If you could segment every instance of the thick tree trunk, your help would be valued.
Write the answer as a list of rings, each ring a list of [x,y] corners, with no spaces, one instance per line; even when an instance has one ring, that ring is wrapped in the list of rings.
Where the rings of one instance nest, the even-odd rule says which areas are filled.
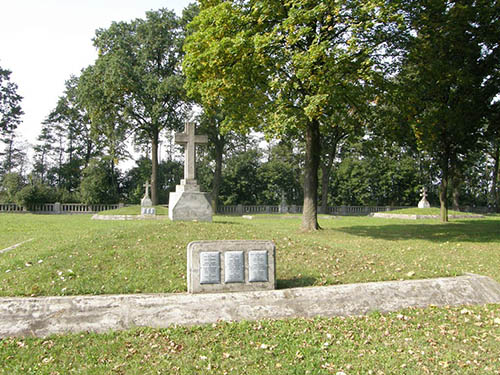
[[[213,213],[215,214],[217,213],[218,197],[221,183],[222,169],[223,154],[224,144],[224,137],[220,135],[220,139],[214,142],[215,148],[215,168],[214,177],[211,195],[211,200]]]
[[[448,222],[448,201],[447,197],[448,187],[449,169],[448,164],[448,158],[443,165],[443,169],[442,171],[443,175],[442,177],[440,191],[439,196],[440,200],[441,218],[441,222]]]
[[[306,145],[304,183],[304,198],[301,230],[311,231],[319,229],[319,225],[317,219],[317,202],[318,180],[318,172],[320,161],[320,156],[321,150],[319,124],[319,123],[316,119],[309,123],[306,129]]]
[[[153,206],[158,204],[158,185],[157,181],[158,177],[158,148],[159,134],[155,131],[151,140],[152,147],[151,151],[152,163],[151,186],[151,199]]]

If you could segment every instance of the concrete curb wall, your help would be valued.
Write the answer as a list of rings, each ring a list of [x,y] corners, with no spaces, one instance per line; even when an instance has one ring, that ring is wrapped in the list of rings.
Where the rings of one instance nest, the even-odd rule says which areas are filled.
[[[118,221],[133,220],[164,220],[168,219],[168,215],[102,215],[96,214],[91,217],[92,221],[93,220]]]
[[[9,298],[0,298],[0,337],[15,336],[44,336],[82,331],[103,332],[110,330],[123,330],[138,326],[146,326],[160,328],[172,325],[188,325],[214,323],[220,320],[230,321],[291,318],[296,317],[312,318],[318,316],[326,317],[337,316],[362,315],[375,311],[384,312],[397,311],[408,307],[445,306],[500,303],[500,284],[488,277],[475,275],[466,275],[461,277],[420,280],[394,281],[319,287],[237,293],[189,294],[75,296],[71,297]]]

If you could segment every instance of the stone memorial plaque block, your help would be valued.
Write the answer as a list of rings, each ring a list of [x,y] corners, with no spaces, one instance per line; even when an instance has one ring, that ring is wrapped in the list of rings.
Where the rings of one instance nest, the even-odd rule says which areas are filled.
[[[268,256],[267,251],[251,251],[248,253],[249,263],[249,282],[268,282]]]
[[[266,290],[276,289],[275,260],[275,246],[272,241],[250,240],[232,241],[196,241],[189,244],[187,250],[187,281],[189,293],[230,292]]]
[[[244,251],[229,251],[224,253],[224,264],[225,276],[224,281],[227,283],[241,283],[245,282]]]
[[[220,284],[221,280],[220,273],[221,273],[220,260],[220,252],[202,252],[199,254],[200,276],[200,284]]]

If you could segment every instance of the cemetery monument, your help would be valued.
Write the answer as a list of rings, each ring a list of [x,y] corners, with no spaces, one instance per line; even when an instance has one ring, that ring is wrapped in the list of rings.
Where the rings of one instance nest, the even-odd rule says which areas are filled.
[[[152,202],[149,195],[149,189],[151,186],[148,180],[143,186],[145,187],[145,194],[141,201],[141,215],[155,215],[157,210],[153,207]]]
[[[426,198],[427,196],[427,191],[425,187],[423,187],[422,190],[421,195],[422,199],[420,200],[418,204],[418,208],[422,208],[421,209],[425,208],[429,208],[431,207],[429,202],[428,202]]]
[[[197,241],[189,243],[187,251],[187,275],[188,293],[236,292],[265,290],[272,290],[276,288],[275,260],[275,246],[272,241],[256,240],[224,240],[220,241]]]
[[[198,184],[195,178],[195,150],[197,144],[208,144],[208,137],[205,135],[195,135],[195,124],[187,122],[183,133],[175,133],[175,142],[184,146],[185,161],[184,162],[184,179],[181,180],[180,185],[176,185],[176,191],[170,193],[168,214],[170,219],[174,221],[201,221],[212,222],[212,209],[208,193],[201,192]]]

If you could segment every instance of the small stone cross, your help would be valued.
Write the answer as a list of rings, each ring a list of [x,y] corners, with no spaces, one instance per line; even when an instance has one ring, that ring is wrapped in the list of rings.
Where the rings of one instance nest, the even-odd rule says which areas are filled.
[[[421,191],[421,195],[422,199],[426,199],[427,193],[427,189],[424,187],[422,187]]]
[[[151,186],[149,182],[150,181],[146,181],[146,182],[143,186],[146,188],[144,198],[149,198],[149,189]]]
[[[208,144],[208,135],[195,135],[195,127],[194,123],[186,122],[184,133],[175,133],[174,139],[175,143],[183,145],[185,149],[184,176],[184,180],[195,180],[195,152],[196,144]]]

